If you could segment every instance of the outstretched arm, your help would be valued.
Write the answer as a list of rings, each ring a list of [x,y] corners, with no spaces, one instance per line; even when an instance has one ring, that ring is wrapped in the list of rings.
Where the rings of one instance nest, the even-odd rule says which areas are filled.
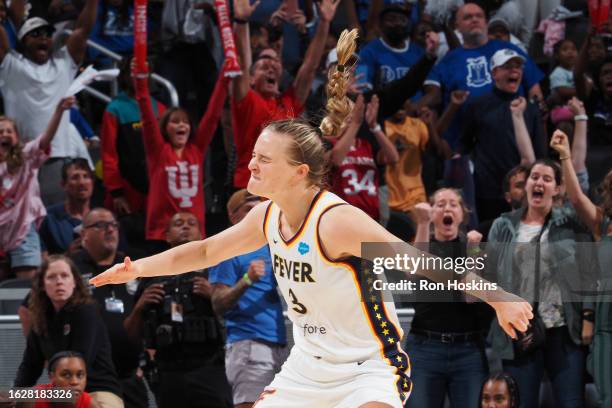
[[[80,64],[83,60],[86,52],[88,38],[95,24],[98,5],[98,0],[87,0],[85,6],[79,16],[74,30],[68,39],[67,42],[68,51],[76,64]]]
[[[325,42],[329,32],[329,28],[340,0],[322,0],[319,4],[319,13],[320,19],[314,36],[307,50],[302,64],[293,83],[296,98],[301,105],[305,103],[310,91],[310,89],[325,48]]]
[[[131,262],[127,257],[124,263],[118,264],[90,280],[91,284],[98,286],[113,284],[124,283],[136,278],[180,274],[213,266],[228,258],[253,251],[263,246],[266,242],[262,227],[265,212],[269,202],[258,204],[253,210],[252,209],[242,221],[218,234],[201,241],[191,242],[171,249],[156,255]]]
[[[362,257],[362,243],[367,242],[389,244],[381,248],[379,256],[387,258],[395,258],[400,249],[402,253],[414,258],[422,258],[423,252],[410,245],[404,243],[385,229],[361,210],[348,205],[341,205],[331,209],[322,215],[319,229],[321,244],[325,253],[332,259],[339,259],[351,256]],[[510,337],[516,338],[515,329],[523,332],[527,329],[529,321],[533,316],[529,303],[520,298],[501,289],[494,290],[466,291],[466,293],[484,301],[495,309],[500,325]],[[414,271],[405,272],[416,273],[436,282],[447,282],[450,276],[447,270],[433,268],[421,268]],[[488,283],[486,280],[472,272],[467,272],[462,280],[467,283]]]
[[[45,150],[49,148],[52,141],[56,134],[64,112],[75,104],[75,97],[68,97],[60,100],[51,118],[43,135],[40,140],[39,145],[40,149]]]

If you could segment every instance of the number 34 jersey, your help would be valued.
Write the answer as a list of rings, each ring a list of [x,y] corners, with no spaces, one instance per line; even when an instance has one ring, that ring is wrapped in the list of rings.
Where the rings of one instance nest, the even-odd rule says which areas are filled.
[[[283,237],[280,228],[281,209],[272,202],[268,206],[264,222],[264,232],[269,243],[275,277],[288,306],[288,315],[293,323],[293,335],[295,346],[305,353],[335,363],[361,362],[374,359],[383,360],[405,373],[409,368],[409,360],[399,345],[403,333],[398,321],[393,302],[382,302],[382,293],[374,291],[370,278],[364,279],[361,259],[354,257],[334,261],[329,258],[321,246],[318,233],[321,216],[330,209],[347,203],[333,193],[322,191],[314,198],[303,224],[293,237]]]
[[[361,209],[378,222],[379,216],[378,173],[373,152],[372,145],[365,139],[357,137],[353,145],[340,165],[333,169],[333,191],[349,203]],[[338,142],[334,139],[333,144]]]

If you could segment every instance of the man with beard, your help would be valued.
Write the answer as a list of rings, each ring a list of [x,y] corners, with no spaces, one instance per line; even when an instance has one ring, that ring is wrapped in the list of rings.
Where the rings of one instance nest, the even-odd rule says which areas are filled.
[[[299,116],[302,112],[318,67],[323,55],[331,21],[334,17],[339,1],[323,0],[318,3],[319,21],[315,34],[307,50],[303,61],[291,86],[283,94],[279,90],[279,84],[283,69],[281,61],[277,58],[262,56],[251,64],[252,57],[250,47],[248,21],[259,3],[252,4],[247,0],[234,0],[234,32],[243,75],[233,80],[231,105],[236,155],[236,165],[233,182],[235,188],[245,188],[250,176],[248,166],[256,139],[265,125],[273,121]]]
[[[214,313],[211,301],[212,287],[205,274],[200,271],[194,271],[186,274],[168,277],[149,278],[141,280],[134,298],[135,306],[124,324],[131,338],[140,341],[144,338],[145,348],[155,350],[154,360],[157,367],[147,374],[152,378],[151,384],[160,408],[175,407],[231,408],[231,390],[225,374],[223,328]],[[190,212],[178,212],[170,219],[166,233],[166,240],[171,247],[202,239],[197,217]]]
[[[110,287],[92,288],[92,294],[99,307],[101,316],[107,329],[112,349],[112,357],[123,395],[124,403],[126,408],[146,408],[148,402],[147,393],[139,363],[143,348],[141,343],[130,340],[122,323],[134,308],[133,293],[134,285],[127,284]],[[119,225],[112,212],[102,208],[94,208],[83,218],[82,231],[82,250],[74,252],[71,256],[83,278],[87,280],[103,271],[111,265],[124,259],[124,254],[117,251],[119,240]]]
[[[487,22],[483,9],[474,3],[467,3],[457,11],[455,20],[456,28],[463,37],[463,45],[452,50],[433,68],[424,84],[424,95],[419,104],[433,106],[441,104],[443,108],[449,104],[451,92],[458,90],[470,91],[468,101],[473,98],[490,92],[493,87],[490,60],[495,53],[502,49],[511,49],[523,56],[525,60],[523,77],[518,91],[522,96],[527,94],[531,98],[543,101],[542,92],[538,82],[544,78],[543,74],[525,52],[513,44],[503,41],[489,39],[487,35]],[[443,136],[449,143],[454,150],[458,143],[462,124],[460,120],[463,116],[463,108],[455,116],[450,126]]]
[[[25,21],[18,33],[17,51],[10,49],[6,31],[0,26],[0,89],[4,98],[5,114],[16,120],[23,142],[32,140],[43,132],[58,102],[66,93],[85,55],[88,37],[95,23],[98,0],[87,0],[72,33],[68,38],[65,45],[56,51],[52,50],[52,36],[54,29],[50,23],[39,17],[34,17]],[[73,157],[89,157],[85,146],[76,128],[70,125],[70,113],[66,110],[57,131],[57,137],[52,141],[51,157],[40,171],[41,195],[46,206],[63,200],[63,192],[60,185],[61,168],[66,158]]]
[[[77,159],[65,163],[62,169],[62,186],[66,194],[66,201],[47,207],[47,214],[41,226],[39,232],[44,249],[50,254],[59,254],[76,248],[80,243],[80,239],[75,239],[74,228],[81,225],[83,217],[90,211],[90,202],[93,191],[94,177],[87,161],[83,159]]]
[[[410,23],[410,13],[401,5],[388,5],[380,12],[379,19],[381,37],[373,40],[363,47],[360,53],[360,66],[367,66],[366,81],[376,89],[380,86],[402,77],[407,74],[411,67],[416,64],[425,53],[424,49],[415,43],[410,41],[409,36],[411,30]]]

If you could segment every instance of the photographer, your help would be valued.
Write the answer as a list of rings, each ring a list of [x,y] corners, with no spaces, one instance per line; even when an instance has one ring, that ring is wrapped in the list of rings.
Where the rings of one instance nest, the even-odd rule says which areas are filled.
[[[231,392],[225,374],[223,345],[224,346],[223,328],[214,314],[210,298],[212,289],[210,284],[202,272],[198,271],[176,276],[142,280],[135,296],[135,307],[124,323],[125,328],[133,339],[144,339],[146,349],[155,349],[155,362],[157,366],[157,373],[154,368],[148,374],[153,380],[151,384],[156,395],[157,403],[161,408],[170,407],[231,407]],[[189,242],[202,239],[198,220],[192,213],[180,212],[171,217],[166,233],[166,241],[173,247]]]

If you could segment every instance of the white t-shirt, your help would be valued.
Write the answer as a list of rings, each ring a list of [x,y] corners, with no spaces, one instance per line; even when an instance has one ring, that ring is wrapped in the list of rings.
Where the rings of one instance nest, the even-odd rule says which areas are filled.
[[[47,63],[39,65],[13,50],[6,54],[0,66],[0,89],[4,98],[5,114],[16,121],[21,141],[25,143],[35,138],[44,132],[53,113],[60,100],[65,94],[77,73],[78,67],[70,55],[66,45],[55,52]],[[82,157],[82,151],[86,149],[80,136],[74,127],[70,125],[69,111],[65,111],[51,146],[51,157]]]

